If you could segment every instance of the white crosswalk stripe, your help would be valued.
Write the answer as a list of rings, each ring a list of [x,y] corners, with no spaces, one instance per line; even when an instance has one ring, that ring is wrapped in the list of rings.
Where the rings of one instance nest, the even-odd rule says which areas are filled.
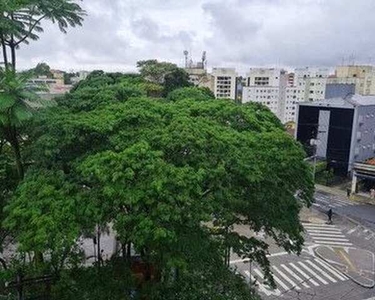
[[[302,262],[298,262],[298,264],[304,268],[308,273],[312,274],[313,277],[317,279],[321,282],[326,285],[329,283],[325,280],[314,271],[305,264]]]
[[[318,271],[331,281],[335,283],[338,281],[333,278],[333,277],[328,274],[323,270],[311,262],[312,261],[307,260],[306,263],[308,264]]]
[[[349,242],[340,242],[328,241],[316,240],[314,241],[318,244],[326,245],[337,246],[352,246],[353,244]]]
[[[306,231],[316,244],[338,247],[340,246],[344,247],[348,247],[354,245],[350,241],[342,232],[339,228],[333,225],[322,224],[318,223],[304,223],[303,225]]]
[[[301,283],[304,287],[308,288],[310,287],[306,282],[305,284],[304,280],[300,277],[294,272],[284,264],[282,264],[281,267],[285,269],[286,273],[287,272],[297,280],[300,285]]]
[[[341,234],[337,234],[325,233],[321,233],[309,232],[307,229],[307,231],[311,236],[316,237],[328,237],[341,238],[345,238],[345,235]]]
[[[319,203],[324,205],[325,206],[337,207],[339,208],[343,207],[350,206],[354,205],[354,203],[348,202],[337,196],[331,196],[331,197],[320,194],[316,194],[314,198],[315,198],[316,202],[320,202]]]
[[[340,273],[336,270],[334,269],[327,263],[321,259],[320,258],[316,258],[315,261],[338,278],[342,281],[348,280],[347,279],[344,274]]]
[[[315,280],[314,281],[312,277],[308,275],[302,270],[297,266],[295,264],[291,263],[289,264],[295,269],[301,274],[302,274],[303,277],[310,282],[315,286],[319,286],[319,285]]]
[[[337,241],[348,242],[350,241],[346,238],[342,238],[330,237],[319,236],[319,240],[325,240],[330,241],[328,240]]]
[[[264,293],[268,296],[272,295],[279,296],[281,295],[281,291],[279,289],[273,290],[275,291],[271,291],[264,285],[259,283],[257,279],[252,275],[251,275],[249,271],[245,271],[246,276],[252,280],[253,284],[255,281],[255,283],[258,287],[260,291]],[[260,276],[263,277],[263,276],[260,272]]]
[[[317,287],[323,284],[324,285],[334,284],[340,281],[345,281],[349,279],[346,276],[333,268],[328,263],[318,258],[313,259],[306,259],[302,261],[280,264],[280,266],[271,266],[274,271],[273,277],[277,287],[276,289],[271,289],[265,282],[263,273],[259,268],[255,268],[252,270],[252,274],[248,271],[244,271],[245,275],[253,282],[256,282],[256,285],[260,292],[262,292],[268,296],[273,295],[278,296],[293,290],[300,290],[303,288],[310,288],[313,286]]]
[[[294,288],[298,290],[302,289],[297,285],[299,284],[295,284],[288,276],[275,266],[273,266],[273,268],[276,272],[280,274],[280,276],[284,278],[286,282],[287,281],[290,284],[292,289],[294,289]]]
[[[337,228],[324,227],[314,226],[306,226],[310,229],[308,230],[317,230],[319,231],[320,229],[320,232],[323,228],[326,231],[330,231],[335,232],[335,231],[337,232],[341,232],[341,230]]]

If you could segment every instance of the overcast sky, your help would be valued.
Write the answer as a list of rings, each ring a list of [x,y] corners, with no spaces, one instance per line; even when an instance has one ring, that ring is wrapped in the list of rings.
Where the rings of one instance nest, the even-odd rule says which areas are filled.
[[[183,54],[185,49],[192,53],[193,60],[199,60],[203,50],[207,51],[208,66],[236,67],[243,72],[251,66],[275,66],[284,67],[317,66],[333,66],[342,63],[343,57],[346,61],[353,54],[357,63],[375,63],[375,0],[177,0],[85,0],[80,4],[87,12],[83,27],[70,28],[67,35],[60,33],[56,27],[46,23],[45,30],[39,41],[23,46],[19,53],[19,68],[29,68],[40,62],[47,62],[53,68],[82,70],[102,69],[109,71],[130,71],[135,70],[136,61],[153,58],[174,62],[182,66],[184,61]]]

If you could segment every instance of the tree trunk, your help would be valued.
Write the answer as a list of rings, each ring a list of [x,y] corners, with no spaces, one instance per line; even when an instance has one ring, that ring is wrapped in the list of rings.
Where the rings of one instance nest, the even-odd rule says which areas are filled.
[[[21,154],[20,149],[20,147],[17,135],[17,130],[15,126],[9,125],[5,130],[6,136],[8,141],[11,145],[15,158],[18,176],[21,181],[24,177],[24,171]]]
[[[8,62],[7,51],[5,42],[4,38],[3,33],[0,33],[0,40],[2,48],[3,56],[4,63],[6,71],[8,68]]]
[[[0,262],[4,270],[7,270],[7,266],[5,260],[1,258],[0,257]]]
[[[130,265],[131,257],[131,242],[128,242],[127,245],[127,260]]]
[[[15,46],[12,38],[11,51],[11,56],[12,64],[12,68],[15,73],[16,70],[16,46]]]
[[[15,73],[16,69],[16,46],[13,33],[12,35],[11,33],[11,38],[10,45],[9,45],[11,49],[11,54],[12,68]],[[14,17],[13,13],[11,13],[11,17],[12,21],[14,21]]]
[[[36,265],[39,265],[43,263],[44,262],[44,258],[43,253],[39,251],[35,251],[34,256],[34,260]]]
[[[123,261],[126,261],[127,254],[126,249],[126,244],[121,243],[123,244],[121,244],[122,253],[122,257]]]
[[[98,226],[97,233],[97,248],[98,264],[98,269],[100,269],[102,262],[102,258],[100,242],[101,235],[100,226]]]

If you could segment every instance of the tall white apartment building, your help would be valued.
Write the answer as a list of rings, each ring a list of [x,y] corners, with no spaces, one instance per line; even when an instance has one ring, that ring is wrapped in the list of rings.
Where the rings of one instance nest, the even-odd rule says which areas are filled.
[[[227,98],[235,100],[236,98],[236,88],[237,88],[236,84],[237,74],[235,68],[213,68],[211,74],[213,78],[213,90],[215,97],[219,99],[222,98]]]
[[[325,91],[326,87],[327,79],[329,75],[329,68],[313,68],[307,67],[305,68],[300,68],[295,70],[295,85],[300,91],[304,90],[305,95],[304,96],[304,101],[317,101],[325,99]]]
[[[288,80],[286,71],[274,68],[251,68],[249,73],[246,76],[246,85],[243,89],[242,103],[253,102],[260,103],[268,107],[282,122],[284,121],[285,101],[285,95],[287,83]]]
[[[291,121],[295,123],[296,119],[297,103],[309,101],[313,102],[325,99],[325,93],[327,81],[329,74],[329,69],[325,68],[313,68],[307,67],[305,68],[301,68],[295,69],[294,73],[288,74],[288,85],[286,89],[286,94],[284,116],[282,120],[283,122],[287,122]]]
[[[329,69],[325,68],[301,68],[295,69],[294,73],[288,73],[282,69],[270,68],[252,68],[247,75],[246,85],[243,89],[243,103],[250,102],[257,102],[265,105],[284,123],[291,121],[295,122],[296,118],[297,105],[299,102],[323,100],[325,97],[326,82],[329,75]]]

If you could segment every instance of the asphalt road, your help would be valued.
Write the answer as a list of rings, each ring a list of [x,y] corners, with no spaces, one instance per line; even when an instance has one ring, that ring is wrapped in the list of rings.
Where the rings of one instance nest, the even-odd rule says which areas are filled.
[[[264,272],[259,266],[233,258],[231,264],[249,283],[255,286],[260,296],[265,300],[284,299],[317,300],[359,300],[370,299],[375,296],[375,288],[370,289],[360,286],[316,256],[313,249],[320,246],[334,247],[344,249],[353,248],[366,249],[375,253],[375,232],[365,226],[351,221],[336,214],[353,215],[353,209],[358,219],[366,219],[365,224],[371,223],[375,226],[375,209],[366,205],[356,205],[345,199],[341,199],[336,196],[318,193],[316,203],[310,212],[314,216],[313,221],[303,223],[305,230],[305,245],[300,256],[286,253],[281,249],[273,246],[269,258],[277,288],[272,290],[264,279]],[[333,218],[334,225],[325,225],[326,217],[325,213],[331,207],[335,214]],[[374,210],[374,219],[370,213]],[[258,238],[266,238],[259,235]]]
[[[347,198],[334,195],[323,192],[315,192],[315,201],[316,201],[313,205],[314,207],[323,211],[327,211],[330,206],[334,213],[350,217],[366,226],[371,228],[375,230],[375,206],[368,204],[357,204],[347,199]]]

